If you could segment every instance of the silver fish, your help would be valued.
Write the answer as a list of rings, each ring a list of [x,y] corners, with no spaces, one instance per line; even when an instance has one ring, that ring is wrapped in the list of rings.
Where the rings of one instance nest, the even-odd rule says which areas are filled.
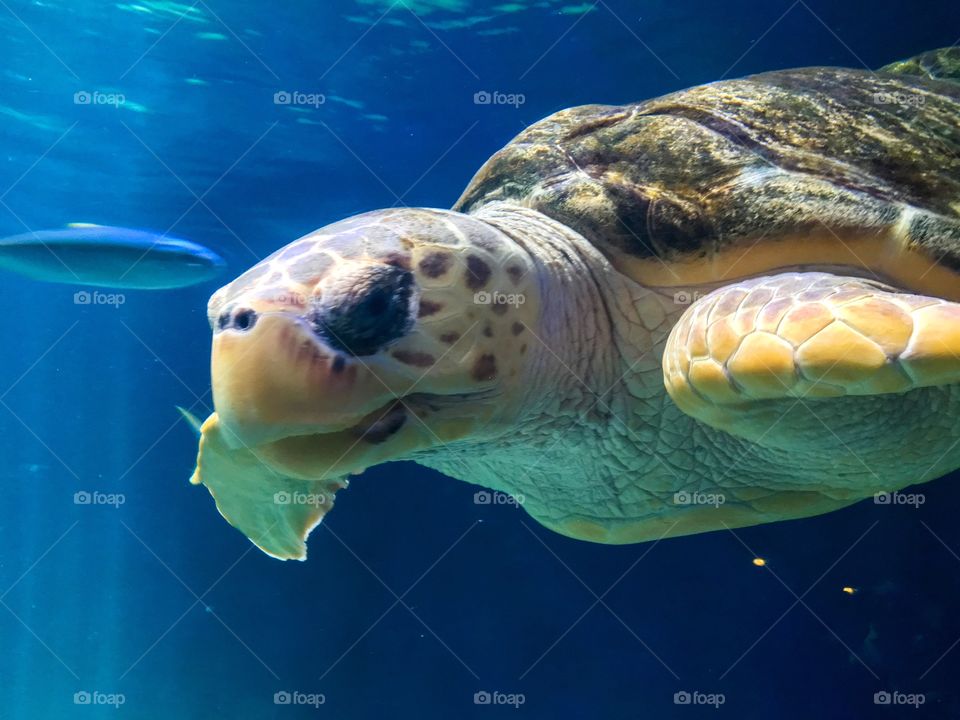
[[[0,239],[0,267],[37,280],[70,284],[132,289],[163,289],[183,287],[207,281],[220,273],[226,266],[225,261],[213,251],[196,243],[149,231],[98,225],[75,223],[60,229],[31,232]]]

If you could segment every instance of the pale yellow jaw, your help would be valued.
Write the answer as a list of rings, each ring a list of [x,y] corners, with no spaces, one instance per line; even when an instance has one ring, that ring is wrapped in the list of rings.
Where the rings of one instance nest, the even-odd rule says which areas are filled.
[[[232,430],[227,442],[253,446],[294,435],[332,432],[353,426],[368,414],[383,406],[386,399],[392,397],[386,384],[391,380],[389,369],[373,368],[368,364],[337,362],[335,355],[316,342],[307,327],[294,316],[280,311],[260,316],[254,327],[246,332],[222,332],[214,337],[211,367],[214,403],[221,420]]]

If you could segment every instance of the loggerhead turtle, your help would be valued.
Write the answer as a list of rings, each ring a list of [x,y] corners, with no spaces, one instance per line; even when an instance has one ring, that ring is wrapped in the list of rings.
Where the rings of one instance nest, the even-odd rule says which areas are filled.
[[[325,227],[286,246],[214,294],[209,303],[215,412],[204,422],[194,483],[206,484],[223,516],[270,556],[303,559],[306,538],[350,476],[386,460],[411,459],[444,474],[524,498],[525,511],[544,525],[567,536],[606,543],[627,543],[819,514],[960,468],[960,169],[960,50],[941,50],[873,72],[833,68],[786,70],[709,84],[631,106],[578,106],[557,113],[526,129],[480,169],[452,211],[406,208],[368,212]]]

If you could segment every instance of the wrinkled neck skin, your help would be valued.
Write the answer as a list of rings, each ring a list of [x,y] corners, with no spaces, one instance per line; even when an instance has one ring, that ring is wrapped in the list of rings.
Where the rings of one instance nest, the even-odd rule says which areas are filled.
[[[536,326],[531,328],[523,374],[514,390],[520,399],[506,415],[499,416],[481,434],[413,458],[449,476],[524,497],[525,508],[543,523],[555,527],[571,509],[592,517],[608,503],[615,503],[627,484],[637,493],[646,485],[678,487],[686,480],[661,467],[657,454],[664,434],[688,433],[694,422],[676,411],[665,395],[660,356],[670,330],[686,306],[675,304],[673,294],[643,288],[612,269],[605,257],[580,235],[536,211],[495,202],[474,215],[507,235],[525,249],[536,269],[540,311]],[[609,507],[610,514],[622,516],[626,509]]]

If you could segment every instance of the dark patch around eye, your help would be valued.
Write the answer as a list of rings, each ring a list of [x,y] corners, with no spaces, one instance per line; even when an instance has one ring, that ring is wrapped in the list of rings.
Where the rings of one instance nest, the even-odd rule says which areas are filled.
[[[413,276],[409,271],[387,265],[365,267],[353,276],[345,278],[339,289],[326,294],[311,319],[317,333],[333,348],[358,356],[374,354],[409,331],[413,323],[411,315],[411,297],[413,290]]]

